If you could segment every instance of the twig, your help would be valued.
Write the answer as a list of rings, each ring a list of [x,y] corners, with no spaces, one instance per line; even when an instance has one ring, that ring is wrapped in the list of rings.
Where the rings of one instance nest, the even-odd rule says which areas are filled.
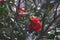
[[[55,20],[52,21],[47,27],[44,32],[46,32],[50,27],[57,19],[58,18],[60,17],[60,13],[55,19]]]

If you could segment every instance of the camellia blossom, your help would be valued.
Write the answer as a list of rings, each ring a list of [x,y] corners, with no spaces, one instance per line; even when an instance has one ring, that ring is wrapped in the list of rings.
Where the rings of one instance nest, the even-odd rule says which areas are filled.
[[[2,1],[4,0],[0,0],[0,3],[4,2]]]
[[[29,26],[29,30],[33,32],[40,32],[42,28],[42,24],[38,18],[33,18],[35,19],[31,20],[31,24]]]

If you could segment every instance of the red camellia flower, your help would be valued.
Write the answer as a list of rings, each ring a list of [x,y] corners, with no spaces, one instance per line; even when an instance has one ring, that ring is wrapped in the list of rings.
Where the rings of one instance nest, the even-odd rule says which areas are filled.
[[[24,8],[19,8],[20,13],[19,14],[17,17],[20,19],[26,16],[26,9]]]
[[[4,2],[2,1],[4,0],[0,0],[0,3]]]
[[[40,32],[42,28],[42,24],[38,18],[33,18],[35,19],[31,20],[31,22],[28,29],[30,30],[28,31],[35,32]]]
[[[23,8],[18,9],[23,12],[26,12],[26,10],[27,9]]]

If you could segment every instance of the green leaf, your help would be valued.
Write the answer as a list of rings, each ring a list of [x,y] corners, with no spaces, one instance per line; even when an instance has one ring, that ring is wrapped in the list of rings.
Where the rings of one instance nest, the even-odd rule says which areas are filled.
[[[54,39],[56,37],[54,36],[56,35],[52,34],[47,38],[50,39]]]

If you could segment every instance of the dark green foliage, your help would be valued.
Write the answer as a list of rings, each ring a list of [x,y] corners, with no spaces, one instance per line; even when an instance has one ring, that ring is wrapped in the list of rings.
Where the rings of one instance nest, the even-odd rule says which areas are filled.
[[[56,35],[52,34],[47,38],[50,39],[54,39],[56,37],[54,36]]]

